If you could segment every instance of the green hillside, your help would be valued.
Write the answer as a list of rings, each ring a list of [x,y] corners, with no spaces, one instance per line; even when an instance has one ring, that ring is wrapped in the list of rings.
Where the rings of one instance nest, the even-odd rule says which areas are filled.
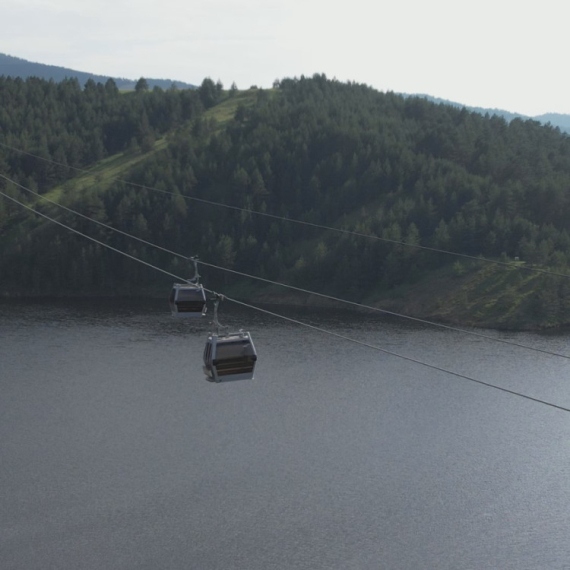
[[[196,91],[151,90],[121,95],[112,84],[91,84],[82,89],[74,81],[56,85],[36,80],[0,80],[0,143],[44,158],[40,159],[0,146],[0,171],[19,183],[97,219],[159,245],[228,268],[338,296],[446,321],[509,328],[556,326],[570,321],[569,279],[524,271],[535,267],[566,274],[570,257],[570,140],[555,129],[531,121],[507,121],[414,98],[380,93],[364,85],[339,83],[318,75],[311,78],[284,79],[272,90],[229,91],[207,79]],[[169,288],[163,276],[28,214],[5,200],[0,202],[0,291],[4,294],[145,294]],[[173,257],[44,204],[40,208],[75,228],[176,274],[189,272]],[[257,300],[306,303],[307,299],[212,269],[205,276],[211,286]],[[401,242],[503,261],[507,268],[406,246]],[[39,199],[2,181],[0,188],[29,203]],[[304,225],[253,214],[251,210],[308,222]],[[246,209],[241,211],[205,204],[200,199]],[[329,226],[355,232],[351,234],[327,231],[316,226]],[[356,234],[376,235],[376,241]]]

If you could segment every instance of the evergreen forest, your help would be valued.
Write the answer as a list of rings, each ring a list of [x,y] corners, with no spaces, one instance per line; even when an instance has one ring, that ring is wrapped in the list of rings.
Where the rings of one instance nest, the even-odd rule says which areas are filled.
[[[54,81],[0,77],[0,173],[16,183],[0,178],[1,191],[105,243],[178,275],[192,276],[189,264],[76,216],[24,190],[29,189],[95,219],[169,249],[229,269],[349,299],[444,321],[509,328],[534,328],[570,323],[570,206],[570,136],[532,120],[507,120],[417,98],[379,92],[363,84],[347,83],[316,76],[276,80],[272,89],[229,90],[207,78],[196,90],[150,88],[140,79],[134,92],[120,93],[114,82],[79,84],[77,80]],[[165,276],[59,227],[0,196],[0,295],[167,295],[171,284]],[[200,270],[209,286],[244,298],[272,302],[307,302],[306,298],[215,269]],[[466,254],[469,259],[436,252],[432,249]],[[353,233],[327,230],[322,225]]]

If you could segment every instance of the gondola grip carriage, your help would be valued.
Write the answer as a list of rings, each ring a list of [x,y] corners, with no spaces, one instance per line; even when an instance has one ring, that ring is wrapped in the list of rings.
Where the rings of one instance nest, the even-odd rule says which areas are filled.
[[[214,324],[217,328],[217,332],[209,334],[204,351],[203,357],[204,363],[203,369],[208,380],[212,382],[224,382],[238,380],[253,379],[257,355],[253,342],[249,333],[242,330],[232,333],[227,332],[221,333],[221,329],[228,329],[220,324],[217,317],[217,310],[221,296],[216,295],[214,302]]]
[[[176,283],[174,284],[169,298],[169,302],[172,315],[176,317],[191,318],[201,317],[206,314],[207,306],[207,301],[205,292],[202,285],[199,283],[198,262],[198,258],[194,256],[191,260],[194,264],[195,275],[184,284]]]

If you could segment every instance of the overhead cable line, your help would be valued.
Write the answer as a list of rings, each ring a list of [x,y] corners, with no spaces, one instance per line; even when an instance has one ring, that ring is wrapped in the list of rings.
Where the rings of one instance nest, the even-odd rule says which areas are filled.
[[[0,178],[1,178],[18,187],[56,206],[108,229],[136,240],[140,242],[175,256],[188,260],[187,256],[177,253],[153,243],[128,233],[84,214],[68,207],[45,196],[12,180],[0,172]]]
[[[489,383],[466,375],[442,368],[386,349],[321,328],[259,307],[223,295],[225,299],[236,304],[282,319],[349,342],[385,353],[392,356],[444,373],[487,387],[494,389],[540,404],[566,412],[570,412],[570,408]],[[185,279],[109,245],[50,217],[21,202],[0,190],[0,195],[36,214],[49,220],[66,229],[113,251],[176,279],[185,281]],[[204,288],[207,292],[218,295],[215,291]]]
[[[518,396],[531,401],[549,406],[566,412],[570,412],[570,408],[556,404],[506,388],[499,386],[465,375],[430,364],[423,361],[384,349],[378,346],[369,344],[310,324],[252,305],[225,296],[225,298],[235,303],[293,323],[307,327],[319,332],[333,336],[365,347],[370,348],[425,367],[438,371],[453,375],[459,378],[466,380],[488,387],[493,388],[512,395]]]
[[[387,315],[465,334],[508,345],[570,360],[570,356],[490,336],[479,332],[467,330],[419,318],[372,306],[283,283],[220,266],[197,259],[198,264],[263,282],[297,291],[302,293],[316,296],[336,302],[347,304],[352,306],[377,312]],[[168,249],[128,233],[103,222],[94,219],[48,198],[12,180],[0,173],[0,177],[12,183],[18,187],[52,204],[101,226],[147,245],[188,261],[192,258]]]
[[[186,280],[136,257],[120,250],[69,226],[43,213],[36,210],[30,206],[19,201],[0,190],[0,195],[1,195],[38,215],[68,230],[94,242],[102,246],[143,264],[147,266],[177,279],[186,281]]]
[[[381,348],[322,328],[251,305],[229,297],[223,296],[229,301],[294,323],[363,346],[377,350],[382,352],[417,364],[495,389],[538,403],[552,407],[563,411],[570,412],[570,408],[562,406],[486,382],[452,371],[426,363],[422,361]],[[102,242],[52,218],[44,214],[0,191],[0,195],[41,216],[67,229],[100,245],[170,276],[180,280],[184,279],[138,258]],[[209,292],[215,294],[213,290],[204,289]]]
[[[214,201],[160,189],[132,182],[116,177],[110,177],[110,179],[135,187],[168,195],[174,196],[209,205],[247,213],[268,218],[306,226],[351,236],[364,238],[421,250],[453,256],[512,269],[543,274],[560,277],[570,278],[570,274],[557,272],[538,268],[520,265],[513,265],[508,262],[431,247],[378,236],[341,228],[337,228],[325,225],[277,215],[246,208],[226,204]],[[94,170],[89,170],[75,167],[22,150],[0,142],[0,146],[38,159],[83,173],[93,174]]]
[[[316,296],[333,301],[350,305],[362,309],[370,310],[391,316],[397,317],[424,324],[453,331],[520,348],[542,353],[551,356],[559,357],[570,360],[570,356],[498,338],[474,331],[459,328],[411,316],[345,299],[274,281],[235,270],[222,267],[213,264],[198,260],[199,264],[235,274],[304,293]]]

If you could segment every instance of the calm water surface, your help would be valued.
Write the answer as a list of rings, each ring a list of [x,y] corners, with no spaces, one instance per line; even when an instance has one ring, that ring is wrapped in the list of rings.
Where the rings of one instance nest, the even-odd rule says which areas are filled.
[[[200,365],[208,324],[173,320],[163,302],[76,301],[69,303],[1,303],[0,310],[0,566],[1,570],[200,569],[533,569],[570,568],[570,414],[487,388],[260,314],[226,307],[222,321],[251,331],[259,356],[255,380],[217,385],[205,382]],[[384,348],[570,407],[570,362],[460,334],[347,312],[288,311],[289,315]],[[569,334],[543,335],[488,332],[492,335],[570,355]]]

